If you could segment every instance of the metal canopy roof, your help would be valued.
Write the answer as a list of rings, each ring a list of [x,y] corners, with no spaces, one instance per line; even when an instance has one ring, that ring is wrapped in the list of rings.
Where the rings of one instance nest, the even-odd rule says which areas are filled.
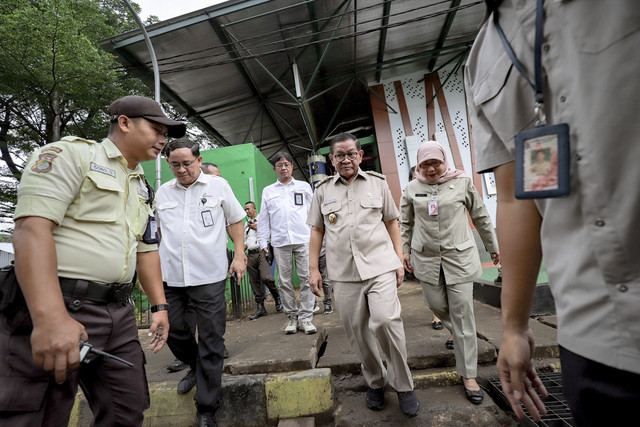
[[[484,1],[463,0],[232,0],[149,26],[147,30],[155,49],[160,71],[162,96],[212,138],[216,144],[225,146],[253,142],[268,158],[277,151],[288,150],[294,157],[298,171],[308,178],[306,158],[310,152],[326,144],[331,135],[347,131],[363,136],[374,134],[368,85],[421,70],[428,73],[447,63],[461,64],[476,35],[485,12]],[[115,54],[121,63],[153,86],[153,75],[150,57],[140,31],[136,30],[101,41],[103,48]]]

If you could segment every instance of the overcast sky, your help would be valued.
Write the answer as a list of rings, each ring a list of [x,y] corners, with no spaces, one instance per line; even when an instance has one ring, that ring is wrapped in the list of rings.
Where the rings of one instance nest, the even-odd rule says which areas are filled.
[[[197,10],[223,2],[224,0],[132,0],[136,3],[139,4],[142,10],[140,14],[141,19],[144,21],[151,15],[156,15],[162,21],[191,12]]]

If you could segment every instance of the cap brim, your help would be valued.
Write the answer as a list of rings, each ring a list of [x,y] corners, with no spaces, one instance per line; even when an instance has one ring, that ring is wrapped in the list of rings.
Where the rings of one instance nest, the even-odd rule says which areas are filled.
[[[180,138],[184,136],[186,132],[186,124],[182,122],[169,119],[165,117],[156,117],[144,116],[144,118],[150,121],[157,123],[162,124],[168,127],[168,136],[172,138]]]

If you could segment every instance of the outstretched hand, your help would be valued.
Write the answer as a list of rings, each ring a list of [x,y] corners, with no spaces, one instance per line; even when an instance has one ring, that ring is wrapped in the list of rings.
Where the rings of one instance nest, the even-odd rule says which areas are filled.
[[[524,418],[524,412],[521,405],[525,407],[536,422],[541,420],[541,415],[546,415],[546,409],[540,397],[546,398],[548,394],[533,365],[534,338],[532,333],[529,329],[522,333],[504,333],[503,340],[499,352],[497,367],[503,390],[512,408],[519,419]]]

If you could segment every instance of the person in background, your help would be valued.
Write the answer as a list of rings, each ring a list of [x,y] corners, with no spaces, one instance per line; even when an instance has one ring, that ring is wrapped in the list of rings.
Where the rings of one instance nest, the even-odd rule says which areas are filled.
[[[221,177],[221,173],[219,168],[216,164],[208,162],[204,162],[201,166],[201,170],[206,174],[213,175],[220,177]]]
[[[262,193],[261,212],[258,224],[258,239],[261,249],[267,255],[267,244],[269,240],[274,249],[275,260],[278,268],[280,286],[279,287],[285,312],[289,318],[284,333],[292,334],[299,330],[312,335],[318,331],[312,322],[315,298],[309,286],[309,227],[306,222],[312,195],[311,186],[307,183],[293,178],[293,159],[289,153],[279,152],[270,159],[278,178],[276,182],[264,188]],[[293,284],[293,268],[294,260],[300,283],[300,303],[298,304]]]
[[[253,321],[268,314],[264,305],[265,295],[265,285],[274,299],[275,307],[277,312],[281,312],[283,308],[279,292],[264,253],[260,249],[257,237],[257,224],[259,215],[257,214],[254,202],[250,201],[245,203],[245,209],[248,219],[245,224],[244,242],[248,255],[247,270],[257,306],[257,311],[248,318]]]
[[[427,141],[420,146],[417,153],[416,179],[407,185],[400,202],[404,266],[420,280],[425,303],[442,319],[444,326],[454,335],[445,342],[448,349],[454,347],[457,371],[462,378],[467,399],[474,404],[480,404],[483,400],[483,392],[476,381],[477,371],[477,340],[473,304],[473,280],[481,276],[482,269],[473,234],[469,225],[468,216],[471,218],[494,263],[499,263],[498,246],[493,225],[481,197],[477,192],[468,176],[462,171],[450,168],[444,149],[437,141]]]

